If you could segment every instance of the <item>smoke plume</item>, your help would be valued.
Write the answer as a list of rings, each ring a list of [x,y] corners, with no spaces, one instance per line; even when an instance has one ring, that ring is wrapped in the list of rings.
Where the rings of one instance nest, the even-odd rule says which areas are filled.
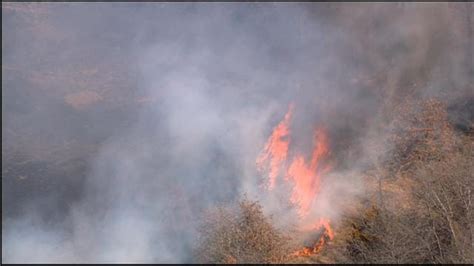
[[[323,179],[313,215],[337,220],[344,210],[345,203],[364,191],[359,174],[368,159],[378,156],[364,146],[376,134],[377,115],[386,104],[395,104],[405,97],[440,97],[449,104],[472,95],[472,14],[471,3],[111,3],[2,3],[2,122],[2,262],[192,262],[191,253],[201,212],[211,206],[232,201],[245,194],[260,200],[268,213],[277,214],[279,226],[289,225],[293,214],[277,194],[270,194],[262,190],[263,177],[254,163],[273,129],[284,117],[290,104],[295,104],[290,127],[293,142],[290,151],[310,156],[314,130],[318,125],[326,128],[334,168]]]

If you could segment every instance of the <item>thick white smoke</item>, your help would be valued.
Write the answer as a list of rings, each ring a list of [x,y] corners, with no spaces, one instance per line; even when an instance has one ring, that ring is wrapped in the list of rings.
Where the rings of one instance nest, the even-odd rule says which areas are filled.
[[[84,182],[77,186],[78,196],[73,200],[65,199],[62,193],[40,194],[20,206],[16,215],[2,215],[2,262],[192,262],[191,251],[199,218],[203,210],[213,205],[232,201],[245,193],[260,200],[269,213],[284,213],[279,201],[261,190],[262,177],[256,170],[255,161],[273,127],[282,119],[291,101],[296,105],[292,129],[296,147],[307,153],[314,126],[321,122],[329,128],[332,150],[342,160],[338,169],[324,179],[315,215],[325,215],[337,220],[344,208],[341,204],[363,191],[358,175],[359,160],[341,144],[347,142],[359,150],[370,129],[368,122],[385,98],[394,98],[381,92],[388,85],[395,96],[413,81],[414,90],[422,95],[441,94],[445,85],[465,89],[469,75],[461,66],[465,63],[462,50],[453,49],[466,45],[458,33],[450,33],[451,26],[462,27],[452,21],[447,4],[337,4],[174,3],[133,4],[105,3],[76,3],[72,4],[37,4],[41,8],[55,10],[47,15],[22,13],[26,18],[38,16],[46,42],[24,44],[27,35],[14,35],[23,25],[7,6],[1,10],[6,20],[2,23],[3,37],[7,40],[2,52],[5,64],[23,67],[36,58],[54,58],[50,63],[69,65],[74,73],[74,64],[113,65],[124,71],[119,74],[108,70],[93,78],[99,81],[86,88],[53,66],[51,72],[60,73],[61,78],[51,82],[22,84],[15,75],[7,85],[20,89],[6,89],[4,128],[28,128],[32,130],[31,139],[41,136],[45,141],[36,145],[54,146],[64,139],[79,138],[78,148],[93,142],[97,147],[87,159],[87,174]],[[83,90],[97,90],[101,97],[91,97],[98,104],[85,115],[79,111],[58,112],[47,104],[62,98],[54,96]],[[13,134],[1,138],[4,145],[20,148],[24,154],[34,157],[29,142]],[[14,102],[24,99],[41,102],[38,110],[17,111]],[[119,126],[123,114],[110,106],[132,106],[134,116],[127,118],[128,124]],[[23,86],[38,86],[52,97],[21,92]],[[86,120],[94,122],[92,127],[77,127]],[[111,74],[118,79],[118,83],[105,83]],[[47,63],[38,63],[37,69],[50,69]],[[59,210],[53,206],[65,202],[66,208]],[[131,81],[123,82],[115,75],[123,75]],[[9,204],[18,196],[8,196]],[[282,214],[282,225],[287,222]]]

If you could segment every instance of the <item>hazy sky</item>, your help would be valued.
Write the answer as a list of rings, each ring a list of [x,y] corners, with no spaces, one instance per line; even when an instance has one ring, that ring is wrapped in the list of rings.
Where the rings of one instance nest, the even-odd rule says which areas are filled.
[[[206,207],[234,200],[244,193],[261,200],[268,211],[278,211],[279,203],[258,189],[263,179],[255,169],[255,161],[272,129],[283,117],[290,103],[295,103],[295,115],[291,126],[295,140],[293,149],[308,154],[314,126],[323,125],[328,128],[332,153],[338,162],[322,194],[318,212],[335,217],[339,215],[338,195],[352,196],[362,192],[357,176],[365,150],[361,147],[374,127],[373,122],[381,106],[388,102],[396,102],[408,95],[421,98],[440,97],[449,104],[461,98],[472,97],[472,19],[468,16],[473,4],[466,3],[196,3],[2,3],[2,232],[2,262],[189,262],[199,216]]]

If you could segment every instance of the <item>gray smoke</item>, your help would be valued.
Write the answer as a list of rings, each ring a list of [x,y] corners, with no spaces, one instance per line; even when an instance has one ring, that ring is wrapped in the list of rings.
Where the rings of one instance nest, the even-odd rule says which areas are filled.
[[[275,125],[281,120],[292,101],[296,107],[292,125],[293,149],[309,155],[314,127],[322,124],[328,129],[333,156],[338,159],[335,170],[325,177],[314,216],[325,215],[337,220],[343,209],[342,203],[363,192],[359,172],[367,151],[363,145],[372,132],[372,122],[382,105],[410,95],[425,97],[439,96],[449,103],[472,93],[472,28],[472,20],[468,11],[472,4],[461,3],[411,4],[308,3],[304,4],[266,3],[9,3],[2,5],[2,84],[2,173],[3,177],[2,262],[192,262],[192,250],[201,213],[210,206],[233,201],[244,194],[260,199],[269,213],[287,213],[279,199],[261,190],[262,176],[255,170],[255,160]],[[281,215],[281,224],[288,223],[289,215]]]

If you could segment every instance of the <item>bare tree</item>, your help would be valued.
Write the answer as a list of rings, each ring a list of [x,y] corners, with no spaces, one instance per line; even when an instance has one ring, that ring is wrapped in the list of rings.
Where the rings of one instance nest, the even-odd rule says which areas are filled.
[[[451,153],[444,159],[439,161],[435,161],[419,166],[414,177],[419,185],[417,190],[413,192],[415,196],[420,210],[423,211],[424,217],[430,221],[430,227],[428,233],[434,236],[436,240],[435,245],[438,249],[439,256],[438,260],[443,262],[464,263],[474,262],[473,229],[474,231],[473,200],[474,173],[473,160],[473,143],[470,139],[465,139],[457,151]]]
[[[345,250],[349,262],[387,263],[473,263],[473,199],[472,194],[474,181],[473,170],[473,139],[458,135],[448,121],[445,106],[438,100],[418,101],[411,100],[401,104],[390,122],[390,139],[393,145],[384,161],[375,165],[379,186],[375,186],[376,192],[384,200],[372,201],[372,207],[360,212],[364,215],[346,218],[346,226],[352,229],[346,234],[347,240],[341,247]],[[390,193],[387,187],[388,179],[397,181],[401,192],[408,194],[408,204],[403,204],[395,193]],[[403,178],[410,181],[410,185],[399,181]],[[381,204],[384,202],[392,203],[387,205]]]
[[[229,207],[219,207],[211,209],[205,214],[203,223],[200,229],[200,236],[195,253],[197,261],[203,263],[280,263],[288,261],[291,250],[289,243],[290,238],[285,234],[274,227],[269,219],[263,214],[261,206],[256,202],[245,199],[239,202],[237,208]]]

